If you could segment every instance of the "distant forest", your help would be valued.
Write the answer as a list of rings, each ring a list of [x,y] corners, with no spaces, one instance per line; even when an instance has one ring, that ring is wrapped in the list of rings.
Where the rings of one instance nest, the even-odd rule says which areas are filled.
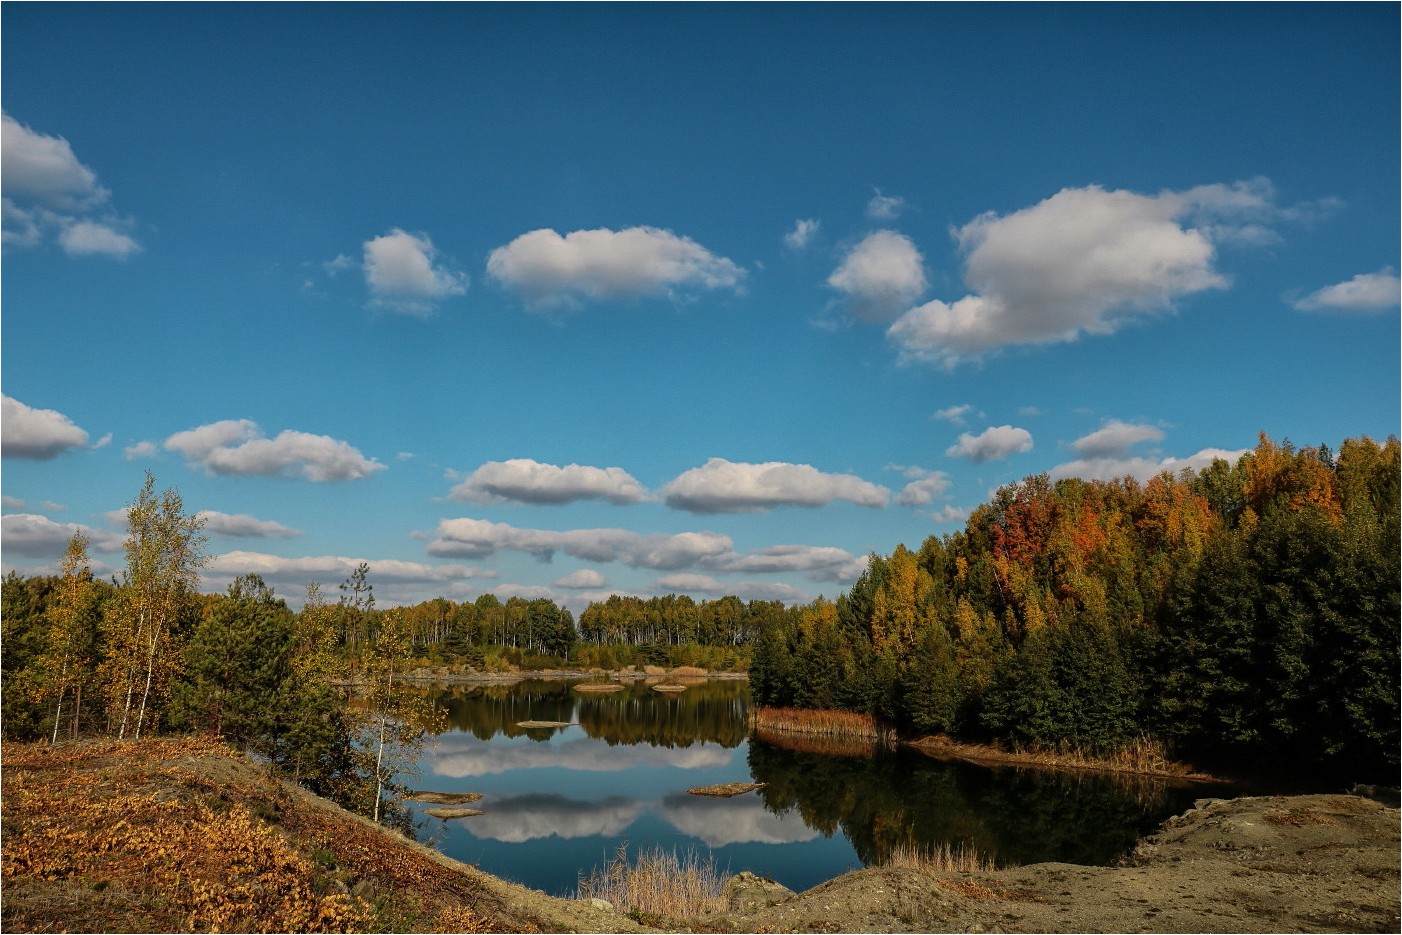
[[[862,578],[834,603],[820,601],[764,630],[752,651],[751,697],[760,705],[849,710],[875,715],[909,732],[1105,755],[1147,742],[1172,756],[1241,768],[1395,779],[1399,752],[1399,444],[1395,437],[1380,445],[1367,437],[1345,441],[1336,454],[1325,447],[1298,448],[1261,436],[1258,446],[1233,465],[1220,460],[1202,471],[1159,475],[1148,482],[1034,478],[1001,489],[971,515],[964,530],[874,558]]]
[[[2,730],[6,739],[102,736],[133,738],[166,731],[207,731],[257,753],[315,790],[372,816],[379,816],[396,749],[407,749],[436,723],[396,675],[417,666],[485,670],[693,665],[750,671],[752,697],[759,705],[855,711],[875,716],[904,732],[1103,755],[1146,744],[1192,762],[1317,769],[1355,777],[1396,776],[1399,746],[1399,443],[1350,438],[1337,451],[1280,444],[1264,436],[1241,460],[1140,482],[1034,478],[1002,488],[957,531],[872,559],[848,593],[795,607],[767,601],[617,596],[590,604],[578,617],[549,599],[430,600],[410,607],[379,608],[364,564],[329,597],[314,583],[296,613],[257,575],[241,576],[223,595],[197,593],[206,540],[174,490],[157,493],[151,476],[130,509],[125,569],[109,582],[93,577],[82,534],[72,538],[58,576],[4,577]]]

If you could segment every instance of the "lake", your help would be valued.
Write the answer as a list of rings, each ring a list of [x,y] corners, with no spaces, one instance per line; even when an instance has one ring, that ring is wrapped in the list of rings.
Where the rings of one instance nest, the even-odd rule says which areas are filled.
[[[714,857],[717,869],[726,874],[748,869],[800,892],[842,873],[883,862],[897,844],[970,846],[1005,863],[1059,862],[1110,864],[1167,817],[1220,790],[1145,779],[1127,782],[1099,774],[1055,772],[939,761],[911,749],[877,750],[868,745],[789,738],[776,743],[748,736],[748,685],[744,681],[712,680],[666,695],[639,681],[611,694],[577,693],[564,681],[527,680],[511,685],[464,685],[433,689],[450,727],[424,750],[412,787],[436,792],[483,792],[482,816],[444,821],[422,813],[428,806],[415,803],[419,838],[459,861],[551,894],[573,896],[579,876],[601,866],[626,842],[632,852],[657,845]],[[726,800],[689,795],[688,788],[732,781],[768,783],[765,788]],[[568,728],[521,728],[523,721],[569,722]]]

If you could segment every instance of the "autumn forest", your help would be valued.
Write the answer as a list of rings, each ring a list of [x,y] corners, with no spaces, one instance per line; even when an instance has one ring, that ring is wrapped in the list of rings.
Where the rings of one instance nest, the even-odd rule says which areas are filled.
[[[72,538],[58,576],[6,576],[3,586],[3,730],[8,740],[207,732],[256,753],[291,778],[364,815],[403,825],[407,814],[394,802],[395,755],[442,724],[402,675],[429,666],[446,673],[691,665],[749,672],[752,701],[763,706],[859,712],[907,736],[939,735],[1005,747],[1110,756],[1132,747],[1211,768],[1257,772],[1286,765],[1299,774],[1362,782],[1396,774],[1399,743],[1399,443],[1349,438],[1337,451],[1274,441],[1265,436],[1241,460],[1149,480],[1086,481],[1035,476],[1001,489],[956,532],[875,557],[848,592],[808,604],[615,595],[574,615],[548,599],[430,600],[410,607],[378,608],[366,565],[329,595],[312,583],[296,612],[255,574],[238,578],[223,595],[198,593],[205,536],[174,490],[158,492],[151,475],[128,510],[127,568],[109,581],[93,577],[82,535]]]

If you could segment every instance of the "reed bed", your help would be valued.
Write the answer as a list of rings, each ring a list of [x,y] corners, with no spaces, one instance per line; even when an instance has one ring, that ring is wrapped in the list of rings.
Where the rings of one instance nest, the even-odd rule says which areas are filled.
[[[884,748],[875,741],[870,739],[801,734],[771,730],[760,726],[754,726],[752,735],[765,743],[793,752],[869,759],[876,756]]]
[[[813,735],[873,741],[886,746],[896,741],[896,731],[869,714],[837,710],[819,710],[763,707],[757,706],[750,710],[750,723],[753,728],[775,732]]]
[[[579,880],[577,894],[580,899],[605,899],[618,910],[637,919],[688,918],[720,914],[726,910],[726,900],[723,894],[724,879],[716,868],[713,856],[701,860],[693,849],[682,855],[656,847],[641,851],[633,861],[629,860],[625,842],[604,867]]]
[[[884,866],[894,869],[912,869],[933,873],[975,873],[990,872],[999,868],[993,856],[979,851],[968,843],[953,847],[946,842],[930,847],[922,847],[910,842],[903,842],[895,846]]]
[[[994,745],[966,744],[942,736],[921,739],[911,745],[937,755],[941,753],[973,761],[1004,762],[1016,765],[1098,771],[1189,779],[1205,779],[1210,778],[1194,772],[1190,766],[1170,760],[1164,745],[1154,738],[1143,736],[1117,750],[1101,752],[1075,747],[1043,747],[1031,745],[1013,744],[1007,749]]]

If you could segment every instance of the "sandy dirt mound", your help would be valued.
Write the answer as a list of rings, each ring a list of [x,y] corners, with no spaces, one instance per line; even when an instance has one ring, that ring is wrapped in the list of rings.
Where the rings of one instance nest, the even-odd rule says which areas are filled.
[[[755,913],[717,921],[730,931],[847,932],[1396,932],[1399,928],[1399,810],[1363,798],[1339,795],[1210,800],[1166,823],[1161,832],[1142,841],[1123,867],[1106,868],[1051,863],[973,874],[873,869],[844,875],[780,905]]]

